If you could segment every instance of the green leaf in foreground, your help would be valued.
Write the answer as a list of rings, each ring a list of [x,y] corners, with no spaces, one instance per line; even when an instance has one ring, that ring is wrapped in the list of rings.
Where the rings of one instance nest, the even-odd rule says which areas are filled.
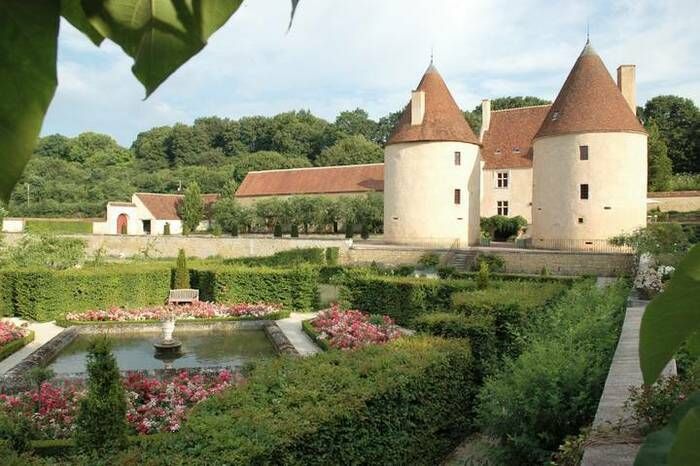
[[[60,13],[58,1],[1,0],[0,5],[0,198],[6,202],[31,155],[38,138],[43,120],[56,88],[56,53]]]
[[[640,362],[645,384],[652,384],[657,378],[663,369],[684,342],[700,330],[700,245],[696,245],[688,253],[676,270],[665,291],[653,300],[647,308],[642,320],[640,332]]]
[[[85,34],[95,45],[99,46],[105,38],[91,25],[85,14],[80,0],[61,0],[61,15],[76,28]]]
[[[146,89],[147,96],[154,92],[165,79],[206,45],[208,38],[225,23],[241,4],[241,0],[82,0],[82,5],[91,24],[100,34],[115,42],[130,56],[134,59],[133,72]]]
[[[697,441],[700,430],[700,392],[696,392],[674,410],[668,425],[664,428],[647,436],[635,460],[634,466],[685,466],[693,464],[700,464],[698,461],[700,449],[697,448]]]

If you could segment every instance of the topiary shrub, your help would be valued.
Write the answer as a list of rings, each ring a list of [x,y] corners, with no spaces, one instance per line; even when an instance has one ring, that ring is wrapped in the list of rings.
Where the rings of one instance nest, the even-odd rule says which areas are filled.
[[[354,237],[354,224],[353,224],[349,222],[345,224],[345,238],[347,238],[349,239]]]
[[[290,235],[292,238],[298,238],[299,236],[299,230],[297,225],[296,224],[292,224],[291,226],[291,230]]]
[[[465,338],[469,339],[473,353],[477,359],[490,358],[496,351],[495,319],[491,315],[479,315],[467,316],[459,314],[444,312],[437,312],[419,316],[413,321],[411,327],[419,332],[446,338]]]
[[[238,237],[239,235],[239,229],[238,225],[232,225],[230,231],[231,236],[234,237]]]
[[[334,266],[338,265],[339,259],[339,247],[330,247],[325,249],[325,264],[328,266]]]
[[[489,271],[494,273],[505,272],[505,262],[503,258],[499,256],[491,254],[478,254],[475,259],[473,270],[478,272],[480,270],[482,261],[488,264]]]
[[[75,443],[77,448],[83,451],[115,450],[126,446],[128,442],[126,416],[126,397],[117,365],[111,350],[109,341],[105,336],[96,338],[91,342],[87,359],[87,394],[80,401],[78,414],[76,418]]]
[[[278,223],[279,224],[275,224],[273,233],[274,237],[275,237],[279,238],[283,236],[282,225]]]
[[[164,225],[163,234],[166,235],[171,235],[171,228],[170,223],[166,222]]]
[[[350,308],[357,309],[371,313],[380,313],[388,315],[401,325],[409,325],[415,317],[427,313],[449,308],[452,294],[458,291],[475,290],[476,286],[474,282],[469,280],[441,280],[407,277],[378,276],[363,270],[347,270],[340,281],[340,297],[343,304]]]
[[[179,249],[175,272],[174,281],[174,289],[190,289],[190,279],[189,272],[187,266],[187,260],[186,255],[184,249]]]
[[[361,229],[361,238],[364,239],[369,239],[370,233],[370,231],[368,225],[364,224],[362,224]]]
[[[481,261],[479,268],[479,271],[476,278],[477,288],[484,289],[488,288],[490,281],[490,277],[489,266],[487,261]]]

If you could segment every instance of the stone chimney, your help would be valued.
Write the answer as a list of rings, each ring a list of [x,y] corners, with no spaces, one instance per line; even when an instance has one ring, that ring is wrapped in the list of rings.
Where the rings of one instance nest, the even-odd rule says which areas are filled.
[[[635,65],[620,65],[617,69],[617,84],[620,91],[630,107],[633,113],[636,114],[636,85],[635,78],[636,70]]]
[[[418,125],[422,124],[425,112],[425,91],[412,91],[411,102],[411,125]]]
[[[480,140],[483,141],[483,137],[485,133],[489,129],[490,125],[491,109],[491,103],[489,99],[482,99],[482,120],[480,132]]]

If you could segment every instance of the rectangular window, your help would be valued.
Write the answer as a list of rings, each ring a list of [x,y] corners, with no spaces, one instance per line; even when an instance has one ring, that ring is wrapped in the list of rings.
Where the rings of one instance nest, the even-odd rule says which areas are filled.
[[[461,152],[457,151],[455,152],[454,153],[454,162],[455,166],[460,166],[461,164]]]
[[[455,189],[454,192],[454,203],[457,204],[461,204],[461,190],[459,189]]]
[[[497,172],[497,176],[496,185],[497,188],[506,189],[508,188],[509,182],[509,173],[506,171],[502,172]]]
[[[509,201],[497,201],[497,215],[508,216],[509,212]]]
[[[580,151],[580,160],[588,160],[589,156],[589,148],[587,145],[583,145],[579,147]]]
[[[589,199],[589,185],[587,184],[581,184],[580,187],[580,199],[585,200]]]

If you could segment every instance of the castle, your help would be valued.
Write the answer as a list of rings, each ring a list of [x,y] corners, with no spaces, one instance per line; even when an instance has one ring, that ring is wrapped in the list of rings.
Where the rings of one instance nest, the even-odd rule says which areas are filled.
[[[491,111],[489,100],[482,101],[482,126],[478,138],[470,127],[435,66],[431,63],[414,91],[386,145],[384,164],[250,172],[235,195],[246,204],[262,197],[312,194],[351,195],[371,191],[384,191],[384,240],[390,243],[453,247],[479,244],[480,235],[479,218],[495,215],[522,216],[530,222],[526,233],[532,247],[564,249],[583,249],[623,232],[630,232],[646,224],[647,198],[647,134],[635,115],[635,65],[622,65],[617,70],[616,84],[588,40],[554,102],[550,105]]]

